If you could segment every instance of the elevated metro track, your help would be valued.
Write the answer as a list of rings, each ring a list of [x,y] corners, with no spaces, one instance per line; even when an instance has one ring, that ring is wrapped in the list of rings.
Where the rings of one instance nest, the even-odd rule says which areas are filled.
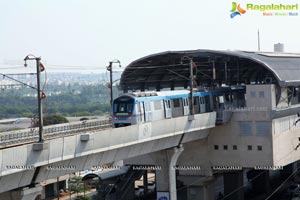
[[[83,132],[88,132],[101,130],[111,128],[111,120],[107,119],[103,120],[89,120],[78,122],[71,122],[73,123],[55,125],[45,126],[43,129],[44,139],[47,140],[56,138],[61,137],[79,134]],[[33,128],[25,129],[0,133],[0,149],[16,146],[37,141],[39,136],[38,127]]]
[[[207,138],[210,128],[215,127],[216,119],[216,112],[196,114],[194,120],[190,121],[187,116],[180,117],[150,122],[119,128],[109,128],[108,121],[95,122],[91,121],[86,122],[89,126],[81,124],[77,124],[77,130],[71,130],[70,125],[53,126],[48,127],[49,130],[53,128],[46,143],[48,143],[48,148],[39,151],[35,151],[32,144],[23,144],[16,139],[10,141],[11,148],[0,149],[0,185],[0,193],[32,184],[32,182],[36,183],[86,169],[91,169],[92,167],[137,156],[170,148],[186,142]],[[27,136],[18,138],[23,142],[32,142],[37,138],[37,134],[33,136]],[[9,145],[5,146],[2,141],[2,148],[9,147]],[[64,126],[69,128],[69,130],[63,130]]]

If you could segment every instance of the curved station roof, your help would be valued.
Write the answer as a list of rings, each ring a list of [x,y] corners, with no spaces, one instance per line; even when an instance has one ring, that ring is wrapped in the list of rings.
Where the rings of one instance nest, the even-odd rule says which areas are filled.
[[[201,50],[181,51],[168,51],[150,55],[134,61],[127,66],[122,74],[120,83],[121,89],[125,91],[132,90],[159,90],[163,88],[188,87],[190,78],[190,67],[192,63],[195,80],[194,85],[201,86],[212,86],[218,84],[235,85],[244,83],[245,84],[255,83],[260,84],[266,84],[275,83],[282,87],[291,86],[300,86],[300,54],[275,52],[257,52],[235,51],[225,51],[209,50],[199,49]]]

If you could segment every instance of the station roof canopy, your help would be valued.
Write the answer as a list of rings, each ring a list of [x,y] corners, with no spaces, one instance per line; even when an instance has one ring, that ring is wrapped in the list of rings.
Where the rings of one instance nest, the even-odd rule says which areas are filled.
[[[190,66],[192,65],[195,80],[194,85],[201,86],[209,86],[225,84],[230,85],[257,83],[258,84],[268,84],[272,83],[277,84],[282,87],[291,86],[300,86],[300,54],[275,52],[260,52],[208,50],[200,49],[201,50],[179,51],[168,51],[150,55],[134,61],[127,66],[122,74],[120,84],[121,89],[125,91],[132,90],[159,90],[163,88],[188,87],[190,74]]]
[[[117,177],[121,176],[127,173],[129,169],[129,167],[127,166],[125,166],[119,169],[112,169],[101,171],[88,173],[83,176],[82,179],[84,181],[89,179],[98,178],[103,181],[106,180],[113,179]]]

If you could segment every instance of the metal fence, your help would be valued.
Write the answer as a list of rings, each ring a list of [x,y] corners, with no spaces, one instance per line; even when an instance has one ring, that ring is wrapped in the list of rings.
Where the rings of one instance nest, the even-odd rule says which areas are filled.
[[[111,128],[111,119],[106,119],[104,120],[89,120],[77,122],[74,122],[66,124],[62,124],[46,126],[43,129],[43,135],[45,140],[60,137],[77,134],[86,132]],[[5,148],[11,146],[27,143],[31,142],[38,141],[39,136],[39,132],[38,127],[34,127],[36,128],[32,128],[14,131],[0,133],[0,148]]]

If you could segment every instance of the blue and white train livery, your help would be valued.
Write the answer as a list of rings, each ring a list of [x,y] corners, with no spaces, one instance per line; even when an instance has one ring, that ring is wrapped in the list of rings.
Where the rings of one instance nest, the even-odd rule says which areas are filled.
[[[152,121],[189,115],[189,98],[190,90],[175,90],[173,91],[149,92],[126,93],[120,96],[113,101],[112,114],[112,119],[114,127],[128,126],[129,125]],[[224,107],[224,103],[236,106],[244,97],[245,90],[243,89],[220,88],[212,91],[197,91],[193,92],[194,110],[194,114],[210,112]]]

